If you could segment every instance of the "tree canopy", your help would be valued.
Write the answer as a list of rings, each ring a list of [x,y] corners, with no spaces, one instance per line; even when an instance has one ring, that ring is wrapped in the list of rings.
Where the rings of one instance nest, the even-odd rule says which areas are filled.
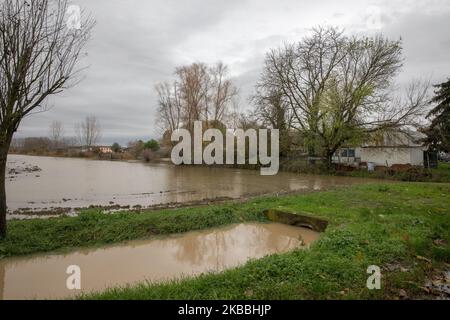
[[[314,155],[321,155],[327,157],[329,163],[334,152],[344,144],[354,142],[373,132],[415,125],[415,121],[424,115],[427,86],[415,81],[407,89],[404,97],[394,97],[391,89],[396,75],[400,72],[403,63],[402,44],[400,40],[390,40],[380,35],[372,37],[345,36],[341,30],[331,27],[320,27],[312,30],[312,34],[295,43],[290,43],[267,53],[264,68],[257,86],[257,112],[264,117],[270,116],[274,120],[282,115],[282,125],[288,124],[301,135],[307,149]],[[265,121],[274,124],[281,121]]]

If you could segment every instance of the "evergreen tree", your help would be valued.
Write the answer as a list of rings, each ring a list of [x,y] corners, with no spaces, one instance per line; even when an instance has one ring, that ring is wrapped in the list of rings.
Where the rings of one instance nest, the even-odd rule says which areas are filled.
[[[432,119],[430,126],[423,131],[427,135],[426,142],[430,145],[430,149],[439,151],[450,152],[450,78],[445,82],[435,86],[436,90],[432,102],[438,104],[428,113],[427,118]]]

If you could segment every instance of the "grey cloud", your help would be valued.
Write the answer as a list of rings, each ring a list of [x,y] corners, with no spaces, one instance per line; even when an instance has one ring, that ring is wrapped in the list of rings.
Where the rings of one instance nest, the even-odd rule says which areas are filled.
[[[75,124],[88,114],[96,115],[102,123],[104,143],[109,143],[116,140],[123,143],[134,138],[149,138],[158,135],[155,123],[156,97],[154,87],[156,83],[171,79],[175,66],[199,60],[210,62],[221,60],[230,65],[231,73],[240,89],[242,109],[247,108],[247,98],[252,92],[261,70],[265,52],[270,48],[279,46],[285,41],[299,40],[306,29],[325,22],[331,24],[337,23],[349,32],[366,32],[365,9],[375,1],[362,2],[355,0],[342,1],[337,5],[335,1],[282,1],[271,0],[261,1],[153,0],[73,0],[91,12],[97,21],[92,39],[87,48],[88,55],[82,62],[91,66],[84,73],[85,78],[79,85],[52,99],[49,104],[54,106],[50,111],[26,118],[19,129],[18,136],[32,136],[47,135],[49,123],[54,120],[62,120],[69,136]],[[450,40],[448,36],[450,13],[447,9],[438,10],[442,2],[429,2],[426,12],[419,5],[416,9],[411,1],[404,0],[404,5],[391,6],[389,2],[377,2],[382,11],[381,20],[384,27],[379,31],[393,38],[403,37],[407,62],[401,80],[406,81],[415,76],[430,74],[434,83],[449,76]]]

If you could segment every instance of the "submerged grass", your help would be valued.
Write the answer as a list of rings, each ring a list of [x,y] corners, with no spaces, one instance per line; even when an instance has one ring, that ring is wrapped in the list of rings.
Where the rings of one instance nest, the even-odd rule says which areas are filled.
[[[194,278],[160,284],[143,283],[132,287],[114,288],[101,293],[87,295],[81,298],[96,299],[314,299],[336,298],[343,299],[396,298],[401,288],[411,297],[421,297],[425,279],[429,277],[438,269],[443,269],[450,260],[450,184],[416,183],[390,183],[384,184],[354,186],[316,193],[278,197],[262,197],[250,200],[242,204],[221,204],[195,208],[184,208],[143,213],[125,213],[106,215],[94,212],[87,212],[76,218],[57,218],[48,220],[14,221],[10,223],[8,237],[0,243],[0,255],[6,256],[84,246],[92,246],[164,234],[205,228],[243,221],[263,220],[261,213],[263,209],[274,208],[325,218],[330,224],[320,239],[308,249],[273,255],[249,262],[243,266],[217,274],[209,274]],[[370,290],[366,289],[367,267],[374,264],[382,267],[382,290]]]

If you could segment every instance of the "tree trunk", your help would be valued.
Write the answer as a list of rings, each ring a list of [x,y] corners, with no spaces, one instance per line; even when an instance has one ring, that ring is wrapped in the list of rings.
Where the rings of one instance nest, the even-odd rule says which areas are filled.
[[[1,146],[0,149],[0,239],[4,238],[6,235],[6,212],[7,208],[6,203],[6,193],[5,184],[6,172],[6,168],[7,150],[5,153],[3,146]]]
[[[6,270],[5,272],[6,266],[4,263],[0,263],[0,298],[5,299],[4,297],[5,285],[5,278]]]
[[[5,186],[6,172],[6,165],[8,152],[11,138],[7,138],[5,142],[0,142],[0,239],[6,237],[6,214],[7,210],[6,197],[6,190]]]
[[[332,166],[332,159],[334,152],[328,151],[327,152],[326,156],[327,160],[327,169],[330,170],[331,170]]]

